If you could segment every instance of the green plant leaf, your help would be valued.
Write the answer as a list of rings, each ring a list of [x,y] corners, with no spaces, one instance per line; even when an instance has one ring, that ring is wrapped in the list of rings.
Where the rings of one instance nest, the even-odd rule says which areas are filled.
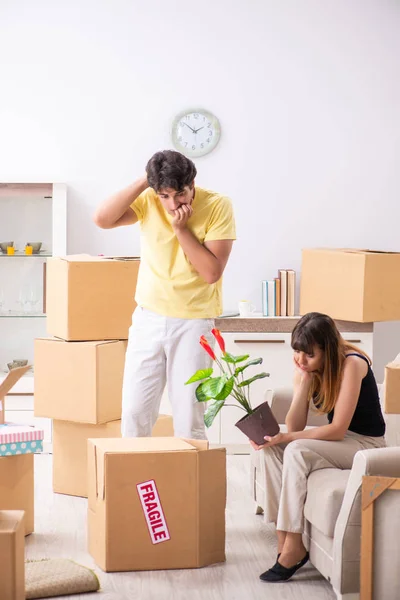
[[[215,400],[225,400],[231,393],[233,389],[234,385],[234,379],[235,378],[231,377],[226,382],[222,390],[215,398]]]
[[[204,415],[204,422],[207,428],[209,428],[212,424],[214,420],[218,413],[224,405],[225,401],[226,400],[217,400],[208,406],[208,407]]]
[[[269,377],[269,373],[268,373],[263,372],[256,375],[249,379],[245,380],[237,385],[239,386],[237,387],[242,387],[250,385],[253,381],[267,377]]]
[[[249,361],[240,367],[236,368],[234,375],[237,377],[237,375],[244,371],[247,367],[254,365],[262,364],[263,360],[261,357],[259,358],[253,359]]]
[[[213,372],[213,368],[209,368],[204,370],[199,370],[192,376],[190,378],[185,384],[185,385],[209,378],[212,374]]]
[[[199,402],[202,402],[214,399],[221,393],[227,381],[226,375],[220,377],[210,378],[205,381],[198,386],[196,390],[196,397]]]
[[[226,363],[236,364],[240,362],[242,362],[248,359],[250,355],[246,354],[248,355],[233,356],[233,355],[229,353],[224,353],[226,354],[221,357]]]
[[[204,393],[203,388],[203,383],[202,383],[198,385],[195,392],[196,398],[198,402],[205,402],[209,400],[210,398]]]

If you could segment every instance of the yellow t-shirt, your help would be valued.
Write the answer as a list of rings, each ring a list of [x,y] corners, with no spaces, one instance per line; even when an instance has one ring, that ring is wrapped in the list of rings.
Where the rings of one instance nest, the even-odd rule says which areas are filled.
[[[171,225],[172,216],[167,213],[153,188],[147,188],[131,205],[139,220],[141,231],[141,259],[135,299],[138,305],[161,315],[184,319],[213,318],[222,313],[222,278],[214,284],[206,283],[190,263],[179,243]],[[211,191],[196,187],[192,205],[193,213],[188,222],[188,227],[200,243],[213,240],[236,239],[235,225],[231,201],[226,197]]]

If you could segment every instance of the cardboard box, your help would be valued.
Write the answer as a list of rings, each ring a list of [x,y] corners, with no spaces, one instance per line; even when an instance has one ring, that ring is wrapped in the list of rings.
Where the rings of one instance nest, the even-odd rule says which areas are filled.
[[[33,454],[23,454],[16,456],[10,456],[0,457],[0,510],[25,510],[24,521],[25,536],[34,531],[34,458]]]
[[[65,421],[53,420],[53,492],[76,496],[87,497],[87,450],[89,438],[116,438],[121,436],[121,420],[98,425],[82,424]]]
[[[384,389],[384,412],[388,414],[400,414],[400,353],[393,362],[389,363],[385,366]]]
[[[31,365],[27,365],[27,366],[15,368],[10,371],[9,372],[0,385],[0,425],[5,423],[5,397],[11,390],[16,383],[27,371],[31,369]]]
[[[87,451],[89,438],[117,438],[121,436],[121,420],[99,425],[92,425],[76,423],[65,421],[53,420],[53,492],[83,497],[87,497]],[[160,415],[153,429],[153,434],[160,437],[173,436],[172,416]]]
[[[0,596],[2,600],[25,600],[25,561],[24,526],[23,521],[24,515],[23,511],[0,511],[0,575],[1,589]]]
[[[157,419],[152,431],[152,437],[173,437],[174,435],[173,417],[170,415],[164,415],[160,414]]]
[[[300,315],[315,311],[325,313],[335,319],[358,322],[368,322],[400,320],[400,253],[393,253],[365,250],[320,248],[320,249],[303,249],[300,294]]]
[[[226,455],[225,448],[209,450],[207,441],[172,438],[122,438],[122,439],[88,440],[88,537],[89,551],[99,567],[108,572],[119,571],[195,568],[225,561]]]
[[[138,257],[97,257],[84,254],[62,257],[52,257],[47,260],[46,279],[46,298],[47,334],[70,341],[87,340],[127,339],[133,311],[136,306],[134,298],[140,261]]]
[[[127,341],[68,342],[50,338],[39,338],[35,340],[34,403],[34,416],[85,423],[98,424],[120,419],[122,407],[122,385]]]

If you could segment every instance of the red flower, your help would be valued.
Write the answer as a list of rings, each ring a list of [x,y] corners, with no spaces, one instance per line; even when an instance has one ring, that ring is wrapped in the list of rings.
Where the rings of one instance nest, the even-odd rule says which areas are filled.
[[[221,334],[220,330],[216,329],[212,329],[211,333],[212,333],[216,340],[223,354],[227,353],[226,352],[225,349],[225,342]]]
[[[216,358],[214,351],[213,351],[208,342],[205,336],[204,335],[200,337],[200,344],[213,360],[217,359]]]

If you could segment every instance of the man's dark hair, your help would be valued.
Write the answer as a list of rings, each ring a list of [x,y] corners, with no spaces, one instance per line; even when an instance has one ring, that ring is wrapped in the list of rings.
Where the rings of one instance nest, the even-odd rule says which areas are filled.
[[[166,150],[155,153],[148,162],[146,166],[147,177],[149,186],[157,192],[163,189],[170,188],[181,192],[185,186],[190,186],[196,177],[197,171],[193,162],[182,154],[178,152],[170,150]]]

